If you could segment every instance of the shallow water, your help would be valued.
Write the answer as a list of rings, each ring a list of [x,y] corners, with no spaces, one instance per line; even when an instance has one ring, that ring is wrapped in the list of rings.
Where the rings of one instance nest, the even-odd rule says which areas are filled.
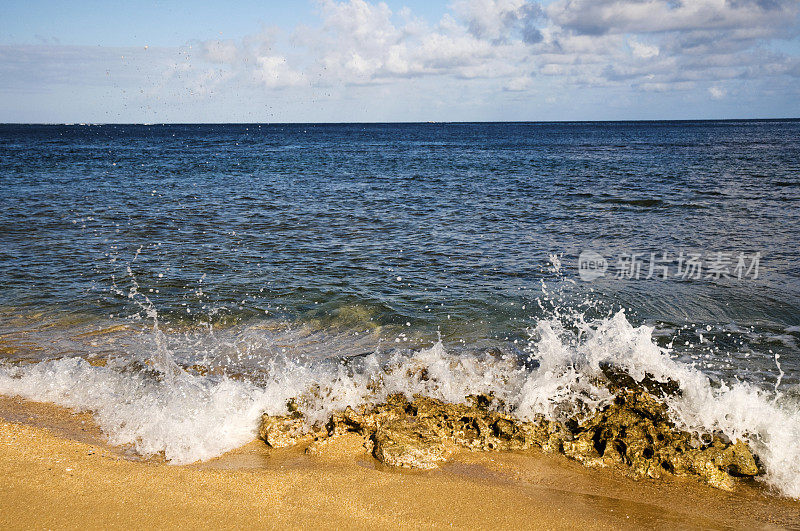
[[[768,482],[786,494],[800,496],[800,420],[797,403],[800,368],[800,172],[799,121],[530,124],[0,126],[0,356],[0,391],[92,411],[113,442],[134,444],[144,454],[161,452],[177,463],[209,458],[249,441],[260,411],[280,413],[289,397],[302,395],[311,418],[322,418],[331,410],[401,390],[460,400],[469,393],[493,391],[521,418],[543,412],[553,417],[600,406],[608,397],[590,382],[601,361],[680,380],[685,395],[670,406],[687,428],[747,437],[766,461]],[[609,262],[605,275],[587,281],[579,272],[579,255],[595,251]],[[694,252],[700,255],[701,274],[678,275]],[[617,267],[637,253],[639,270]],[[712,273],[719,252],[727,275]],[[659,259],[650,275],[651,252]]]

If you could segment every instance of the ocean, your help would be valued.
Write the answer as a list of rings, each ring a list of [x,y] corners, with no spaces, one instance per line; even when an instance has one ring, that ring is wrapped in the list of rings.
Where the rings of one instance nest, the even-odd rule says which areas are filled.
[[[747,439],[766,467],[763,483],[780,494],[800,498],[800,142],[800,120],[756,121],[521,123],[124,125],[0,125],[0,392],[92,412],[112,444],[130,445],[143,456],[161,453],[172,463],[209,459],[251,441],[261,413],[283,414],[288,398],[303,396],[312,421],[348,405],[380,400],[391,392],[420,393],[456,402],[473,393],[494,393],[515,416],[560,418],[602,407],[610,398],[595,382],[601,366],[609,362],[640,379],[646,374],[679,382],[682,393],[667,400],[674,419],[685,429]]]

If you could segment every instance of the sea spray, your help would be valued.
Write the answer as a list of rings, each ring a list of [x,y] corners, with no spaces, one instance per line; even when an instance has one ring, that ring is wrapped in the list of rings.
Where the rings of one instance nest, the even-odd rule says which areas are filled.
[[[800,498],[800,419],[796,403],[744,382],[729,384],[710,380],[705,374],[673,358],[668,350],[653,343],[651,327],[632,325],[622,311],[607,319],[578,323],[570,329],[557,319],[541,320],[532,331],[526,359],[507,353],[464,354],[437,342],[426,349],[382,351],[347,360],[295,361],[289,355],[270,359],[256,374],[237,376],[195,374],[182,370],[169,378],[161,368],[114,357],[101,367],[75,357],[24,365],[0,363],[0,393],[49,402],[92,413],[112,444],[131,445],[144,456],[160,453],[175,464],[210,459],[253,439],[261,413],[284,414],[289,398],[300,399],[310,422],[319,422],[348,406],[379,402],[392,393],[429,396],[448,402],[463,402],[470,395],[490,392],[506,405],[507,412],[523,420],[542,414],[555,420],[594,411],[608,404],[612,394],[597,381],[602,364],[613,364],[640,381],[648,374],[657,379],[678,381],[681,393],[665,398],[671,417],[681,428],[701,433],[721,432],[733,439],[743,438],[751,444],[765,468],[764,482],[786,495]]]

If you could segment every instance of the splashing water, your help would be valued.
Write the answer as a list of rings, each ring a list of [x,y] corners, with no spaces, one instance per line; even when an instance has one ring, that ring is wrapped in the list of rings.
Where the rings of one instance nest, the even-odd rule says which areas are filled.
[[[799,497],[800,289],[795,242],[800,240],[799,121],[601,124],[487,124],[189,125],[72,127],[0,125],[0,180],[5,200],[0,219],[0,392],[91,411],[112,443],[130,445],[143,455],[161,453],[174,464],[208,459],[251,440],[261,412],[283,413],[287,398],[298,396],[312,423],[347,405],[380,400],[389,392],[420,393],[458,402],[468,394],[493,392],[511,413],[524,418],[539,414],[559,418],[590,413],[611,399],[596,378],[603,363],[613,363],[638,378],[647,373],[679,381],[683,393],[668,400],[673,418],[687,429],[747,438],[768,471],[763,480],[781,493]],[[631,280],[606,276],[585,283],[578,274],[579,256],[592,249],[611,265],[626,253],[699,252],[762,253],[762,276],[748,280],[659,278]]]
[[[167,369],[175,363],[165,348],[169,364],[152,364],[152,370],[132,370],[131,363],[120,358],[110,360],[106,366],[97,367],[80,358],[53,360],[25,366],[0,364],[0,392],[92,412],[112,444],[131,444],[143,456],[162,452],[172,463],[185,463],[212,458],[252,440],[261,413],[284,414],[288,398],[299,397],[310,422],[323,421],[332,412],[350,405],[380,401],[391,393],[420,394],[459,403],[472,393],[494,393],[510,412],[525,420],[540,414],[563,420],[575,414],[586,414],[607,404],[611,396],[598,380],[601,364],[612,363],[640,381],[648,373],[660,380],[672,379],[679,382],[682,394],[667,399],[672,417],[681,427],[701,433],[721,431],[733,439],[745,438],[759,455],[767,471],[762,481],[787,496],[800,497],[800,420],[796,401],[740,382],[730,385],[713,381],[653,342],[651,327],[631,325],[622,310],[609,318],[588,322],[580,320],[567,327],[558,319],[541,320],[530,332],[530,341],[523,356],[493,352],[463,354],[439,341],[427,348],[376,352],[356,358],[301,361],[284,356],[272,358],[247,377],[200,375]],[[156,345],[162,345],[158,329],[152,330]]]

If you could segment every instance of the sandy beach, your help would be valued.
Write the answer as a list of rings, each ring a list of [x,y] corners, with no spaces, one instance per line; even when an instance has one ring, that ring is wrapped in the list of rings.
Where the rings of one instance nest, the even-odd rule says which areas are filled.
[[[316,456],[296,449],[270,450],[260,440],[209,462],[185,466],[172,466],[156,458],[143,460],[122,449],[108,446],[90,416],[39,403],[5,398],[0,399],[0,463],[4,475],[0,488],[0,524],[3,528],[128,527],[308,527],[337,526],[361,528],[476,527],[570,528],[699,527],[709,528],[796,527],[800,524],[800,502],[772,496],[757,486],[743,486],[733,493],[722,492],[683,478],[658,481],[634,481],[613,470],[590,470],[562,457],[538,453],[462,453],[440,470],[428,472],[399,471],[380,466],[363,450],[360,437],[341,436]]]
[[[800,0],[331,0],[231,2],[61,2],[0,0],[0,529],[287,529],[800,529]]]

